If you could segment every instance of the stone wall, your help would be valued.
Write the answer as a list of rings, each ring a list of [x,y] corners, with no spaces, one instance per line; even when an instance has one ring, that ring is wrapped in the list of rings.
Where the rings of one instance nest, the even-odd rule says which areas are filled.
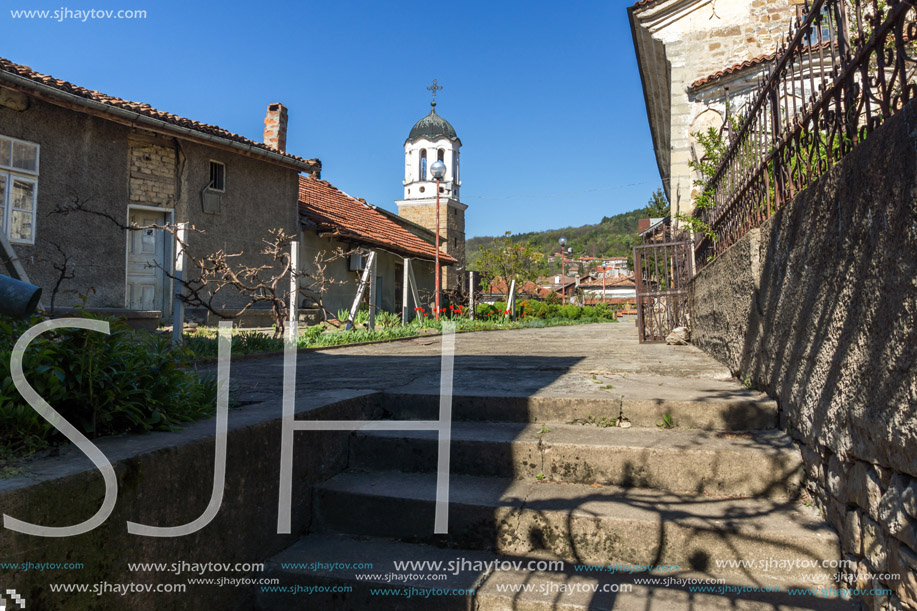
[[[860,587],[889,587],[894,595],[868,599],[871,609],[917,609],[917,310],[917,106],[913,103],[885,123],[840,163],[757,230],[752,231],[699,273],[691,285],[693,342],[732,369],[739,378],[777,398],[781,409],[781,422],[800,447],[806,465],[807,489],[841,537],[844,558],[853,564],[848,572]],[[868,579],[867,573],[900,573],[901,579]]]
[[[261,563],[311,530],[313,485],[337,474],[347,466],[349,431],[296,432],[294,440],[291,535],[278,535],[277,528],[281,435],[281,410],[276,400],[231,411],[227,441],[225,489],[220,510],[211,523],[193,534],[177,537],[148,537],[128,534],[126,521],[161,527],[186,524],[202,515],[210,500],[213,484],[215,419],[190,424],[180,431],[102,439],[94,442],[114,466],[119,490],[116,508],[101,526],[81,536],[50,538],[35,537],[0,528],[0,545],[6,561],[14,563],[82,563],[83,569],[52,573],[56,582],[96,585],[100,583],[186,584],[189,577],[261,578],[260,572],[178,574],[167,571],[131,571],[127,563]],[[65,526],[79,523],[97,513],[105,492],[101,475],[77,449],[67,445],[59,456],[26,463],[23,475],[0,480],[0,505],[3,513],[25,521],[48,526]],[[84,594],[58,595],[49,591],[50,573],[37,570],[1,570],[0,584],[24,595],[29,609],[98,610],[117,608],[141,611],[168,609],[201,610],[251,608],[246,602],[250,587],[187,585],[187,593],[158,593],[151,597]],[[370,419],[380,416],[376,394],[347,390],[319,393],[297,409],[297,419]]]
[[[170,208],[175,205],[178,177],[177,158],[174,141],[170,139],[134,131],[130,135],[128,141],[130,149],[129,166],[129,190],[131,202]]]
[[[466,238],[465,233],[465,211],[461,205],[456,205],[449,199],[443,198],[440,203],[440,236],[443,241],[440,250],[459,260],[458,267],[464,267]],[[436,211],[435,202],[431,204],[418,204],[413,202],[406,205],[399,205],[399,215],[408,220],[434,231],[436,227]],[[457,287],[459,280],[455,265],[443,265],[442,270],[442,281],[444,290],[450,290]]]

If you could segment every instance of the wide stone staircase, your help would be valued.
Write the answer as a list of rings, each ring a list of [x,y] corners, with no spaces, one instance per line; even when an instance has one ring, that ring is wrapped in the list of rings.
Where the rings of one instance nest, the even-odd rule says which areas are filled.
[[[789,588],[832,588],[835,570],[821,565],[839,559],[837,536],[800,495],[802,468],[797,449],[778,427],[776,405],[762,395],[685,400],[459,395],[453,401],[449,519],[449,534],[433,534],[438,435],[427,431],[363,431],[352,434],[348,469],[315,488],[310,534],[270,560],[263,576],[278,578],[281,586],[300,593],[259,590],[253,593],[257,609],[422,609],[551,610],[856,609],[855,604],[829,596],[790,594]],[[439,398],[431,394],[380,394],[380,411],[387,419],[436,419]],[[621,415],[631,427],[613,426]]]

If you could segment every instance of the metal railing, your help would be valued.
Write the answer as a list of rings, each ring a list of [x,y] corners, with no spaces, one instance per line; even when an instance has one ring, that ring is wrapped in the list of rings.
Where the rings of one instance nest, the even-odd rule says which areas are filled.
[[[703,190],[710,207],[696,209],[694,215],[708,226],[712,235],[700,235],[695,246],[695,265],[702,267],[830,169],[884,121],[917,96],[914,80],[917,44],[916,0],[815,0],[806,4],[803,13],[791,22],[786,42],[780,45],[768,73],[763,77],[746,111],[738,118],[719,166]]]

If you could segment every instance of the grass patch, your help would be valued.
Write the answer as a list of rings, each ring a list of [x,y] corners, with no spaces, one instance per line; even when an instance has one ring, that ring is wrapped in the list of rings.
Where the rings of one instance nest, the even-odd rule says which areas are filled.
[[[422,323],[414,322],[406,326],[380,327],[373,331],[366,329],[332,330],[322,325],[314,325],[301,329],[297,342],[297,348],[310,348],[340,346],[420,336],[426,330],[441,331],[443,321],[426,320]],[[614,322],[608,319],[595,317],[572,319],[558,317],[547,319],[515,319],[485,320],[462,318],[453,319],[457,332],[518,329]],[[233,330],[231,353],[235,355],[254,354],[283,351],[283,338],[274,338],[271,334],[256,330]],[[218,356],[216,327],[202,327],[184,335],[185,347],[200,359],[214,358]]]

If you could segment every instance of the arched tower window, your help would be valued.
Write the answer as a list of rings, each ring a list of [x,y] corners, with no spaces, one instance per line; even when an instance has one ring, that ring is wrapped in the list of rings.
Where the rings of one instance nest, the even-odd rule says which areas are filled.
[[[441,147],[438,151],[437,157],[438,161],[443,161],[444,163],[444,157],[445,151]]]
[[[426,150],[422,148],[420,155],[420,180],[425,182],[427,174],[427,157]]]

